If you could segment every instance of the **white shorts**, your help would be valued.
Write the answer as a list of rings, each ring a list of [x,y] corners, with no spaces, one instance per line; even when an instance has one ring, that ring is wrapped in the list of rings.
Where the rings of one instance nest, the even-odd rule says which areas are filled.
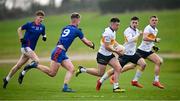
[[[22,53],[25,54],[26,54],[33,51],[30,47],[22,47],[21,50]]]

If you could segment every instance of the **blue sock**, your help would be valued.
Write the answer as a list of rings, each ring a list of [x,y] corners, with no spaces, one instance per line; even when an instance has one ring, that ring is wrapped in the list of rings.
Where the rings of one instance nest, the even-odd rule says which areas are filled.
[[[63,89],[67,89],[68,88],[68,84],[64,84],[64,85]]]

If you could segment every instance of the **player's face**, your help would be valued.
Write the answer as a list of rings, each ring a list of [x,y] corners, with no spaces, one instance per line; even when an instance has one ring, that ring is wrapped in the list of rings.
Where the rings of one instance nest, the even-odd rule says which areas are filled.
[[[118,22],[113,22],[115,23],[111,23],[111,28],[112,26],[113,30],[117,31],[119,27],[120,23]]]
[[[131,24],[132,29],[133,27],[134,29],[138,27],[139,21],[137,20],[132,20],[130,26]]]
[[[157,27],[158,22],[158,18],[151,18],[150,21],[150,25],[155,27],[156,25]]]
[[[36,16],[35,21],[37,22],[35,23],[40,23],[44,20],[44,16]]]
[[[80,18],[78,18],[76,20],[78,26],[80,23]]]

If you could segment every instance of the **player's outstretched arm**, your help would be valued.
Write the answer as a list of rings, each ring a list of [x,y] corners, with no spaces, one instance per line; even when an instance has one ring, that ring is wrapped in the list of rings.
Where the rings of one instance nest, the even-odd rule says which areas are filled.
[[[86,38],[85,37],[81,39],[84,44],[93,49],[95,48],[95,44]]]

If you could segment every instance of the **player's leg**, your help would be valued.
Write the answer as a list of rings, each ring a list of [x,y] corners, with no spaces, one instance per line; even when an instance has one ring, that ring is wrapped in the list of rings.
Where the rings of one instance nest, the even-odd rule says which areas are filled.
[[[28,47],[24,47],[26,48],[22,48],[22,52],[33,61],[31,63],[26,65],[24,68],[22,72],[20,72],[18,80],[19,84],[21,84],[23,80],[25,73],[32,68],[36,68],[38,66],[39,60],[39,59],[35,52]]]
[[[51,77],[57,76],[56,75],[58,70],[61,65],[60,64],[60,63],[53,61],[51,61],[50,66],[50,68],[44,65],[38,64],[37,69],[38,69],[46,74]]]
[[[32,68],[36,68],[49,76],[52,77],[56,76],[58,70],[60,66],[60,63],[53,61],[51,61],[50,66],[50,68],[47,66],[39,64],[36,66]],[[26,70],[23,70],[20,74],[18,80],[19,83],[21,84],[25,75],[23,72]]]
[[[137,62],[137,64],[141,67],[139,68],[138,68],[135,75],[133,80],[131,82],[132,85],[140,88],[143,88],[143,85],[139,83],[138,82],[139,78],[141,77],[142,73],[144,70],[146,66],[146,63],[144,59],[143,58],[139,58]]]
[[[135,69],[136,65],[137,64],[131,63],[129,63],[125,65],[122,70],[121,73],[134,69]]]
[[[88,68],[81,66],[80,65],[76,71],[76,78],[79,74],[83,73],[87,73],[92,75],[101,77],[104,73],[105,72],[105,68],[107,65],[109,61],[108,59],[107,61],[108,57],[109,56],[105,56],[99,53],[97,55],[96,61],[97,60],[98,65],[98,69],[96,68]]]
[[[13,66],[13,67],[8,74],[3,80],[4,84],[3,83],[3,88],[7,88],[6,87],[8,83],[8,82],[13,75],[27,62],[29,58],[23,54],[22,54],[20,58],[16,64],[16,65]]]
[[[21,51],[28,57],[33,61],[31,63],[26,65],[24,68],[22,73],[23,73],[24,76],[25,74],[28,70],[32,68],[37,67],[38,63],[39,63],[39,59],[35,52],[32,50],[30,49],[32,48],[26,47],[24,48],[22,48]]]
[[[64,85],[62,91],[65,92],[73,92],[75,91],[70,88],[69,87],[68,85],[75,71],[74,69],[74,65],[72,63],[70,59],[65,59],[67,60],[63,60],[61,64],[62,64],[63,67],[67,70],[64,80]]]
[[[110,64],[114,70],[114,81],[113,88],[113,92],[124,92],[125,90],[120,88],[119,85],[119,76],[121,72],[122,68],[119,62],[116,58],[117,57],[113,57],[109,62],[109,66]]]
[[[160,71],[160,67],[163,62],[162,58],[160,57],[155,53],[152,54],[147,57],[147,58],[155,64],[155,70],[154,68],[155,74],[153,85],[158,87],[162,89],[165,87],[160,83],[159,78]]]

